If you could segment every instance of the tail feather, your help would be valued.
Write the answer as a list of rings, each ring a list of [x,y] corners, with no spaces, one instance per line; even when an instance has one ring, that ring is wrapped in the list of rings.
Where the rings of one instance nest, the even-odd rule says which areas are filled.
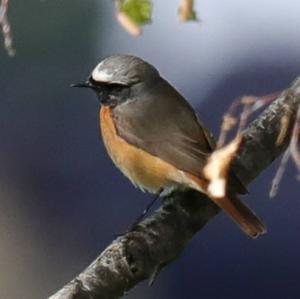
[[[266,233],[266,228],[259,218],[255,215],[253,211],[246,206],[243,202],[234,195],[230,195],[222,198],[211,198],[218,206],[225,210],[240,227],[245,233],[254,238],[255,238],[262,234]]]
[[[259,235],[263,234],[267,231],[265,226],[259,218],[255,215],[253,211],[246,206],[233,192],[229,192],[223,197],[213,197],[208,194],[209,198],[217,204],[221,208],[231,216],[231,217],[239,226],[246,234],[254,238],[258,237]],[[190,174],[186,174],[189,179],[188,183],[190,187],[196,190],[206,193],[205,190],[207,190],[207,182],[195,176]]]

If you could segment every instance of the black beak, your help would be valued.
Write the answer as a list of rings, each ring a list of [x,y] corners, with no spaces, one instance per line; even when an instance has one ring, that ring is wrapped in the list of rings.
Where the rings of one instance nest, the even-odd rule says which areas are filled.
[[[70,87],[74,87],[85,88],[93,88],[93,86],[89,81],[85,81],[87,82],[75,84],[71,84]]]

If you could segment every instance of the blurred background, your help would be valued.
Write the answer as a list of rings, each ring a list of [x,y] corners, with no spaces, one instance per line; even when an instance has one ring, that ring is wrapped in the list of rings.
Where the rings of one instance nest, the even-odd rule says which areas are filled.
[[[139,215],[151,197],[136,190],[112,164],[105,151],[98,132],[98,103],[93,93],[69,88],[70,84],[84,80],[98,61],[113,53],[131,53],[142,57],[157,66],[165,78],[178,88],[194,106],[205,123],[217,135],[219,131],[222,115],[232,101],[242,95],[264,95],[286,88],[300,73],[300,17],[300,2],[296,0],[275,1],[203,0],[195,1],[200,23],[181,24],[177,17],[177,0],[154,1],[153,23],[145,28],[141,38],[131,37],[118,25],[114,17],[112,1],[92,0],[10,1],[9,15],[17,54],[14,58],[8,57],[1,44],[0,51],[0,166],[0,299],[39,299],[48,297],[79,273],[110,243],[116,234],[124,231]],[[299,229],[300,193],[294,166],[290,164],[276,198],[271,201],[268,197],[271,180],[278,166],[278,160],[249,187],[250,193],[245,200],[268,225],[269,234],[256,240],[249,239],[222,213],[193,239],[180,258],[162,272],[154,286],[150,288],[144,282],[129,293],[128,298],[205,298],[209,299],[226,298],[260,299],[267,298],[299,298],[300,252]]]

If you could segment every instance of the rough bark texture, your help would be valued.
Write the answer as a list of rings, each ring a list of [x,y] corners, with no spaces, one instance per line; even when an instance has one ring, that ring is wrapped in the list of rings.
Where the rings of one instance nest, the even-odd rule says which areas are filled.
[[[107,299],[118,298],[135,285],[146,279],[153,280],[162,268],[177,258],[195,234],[204,227],[206,223],[221,211],[213,202],[197,192],[189,191],[175,194],[170,198],[165,200],[160,208],[129,232],[113,241],[100,255],[95,261],[73,280],[48,299]],[[244,140],[239,156],[234,160],[233,167],[241,179],[246,185],[256,178],[268,165],[285,150],[289,143],[291,131],[300,100],[300,76],[293,84],[254,121],[244,132]],[[276,140],[281,128],[281,117],[288,111],[291,118],[285,139],[280,145],[276,145]]]

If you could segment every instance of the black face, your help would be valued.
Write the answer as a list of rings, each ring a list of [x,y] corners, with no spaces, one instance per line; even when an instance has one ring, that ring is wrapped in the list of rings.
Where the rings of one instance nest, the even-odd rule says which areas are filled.
[[[95,91],[99,100],[103,105],[107,105],[111,107],[113,107],[127,100],[130,95],[130,87],[125,85],[113,83],[108,83],[98,82],[94,80],[90,77],[88,80],[88,84],[91,89]]]
[[[121,84],[111,83],[107,83],[95,81],[91,76],[85,83],[76,84],[72,84],[71,87],[80,87],[89,88],[93,90],[96,94],[101,104],[106,105],[111,107],[115,107],[116,105],[121,103],[125,101],[129,98],[130,94],[130,86],[125,85]]]

